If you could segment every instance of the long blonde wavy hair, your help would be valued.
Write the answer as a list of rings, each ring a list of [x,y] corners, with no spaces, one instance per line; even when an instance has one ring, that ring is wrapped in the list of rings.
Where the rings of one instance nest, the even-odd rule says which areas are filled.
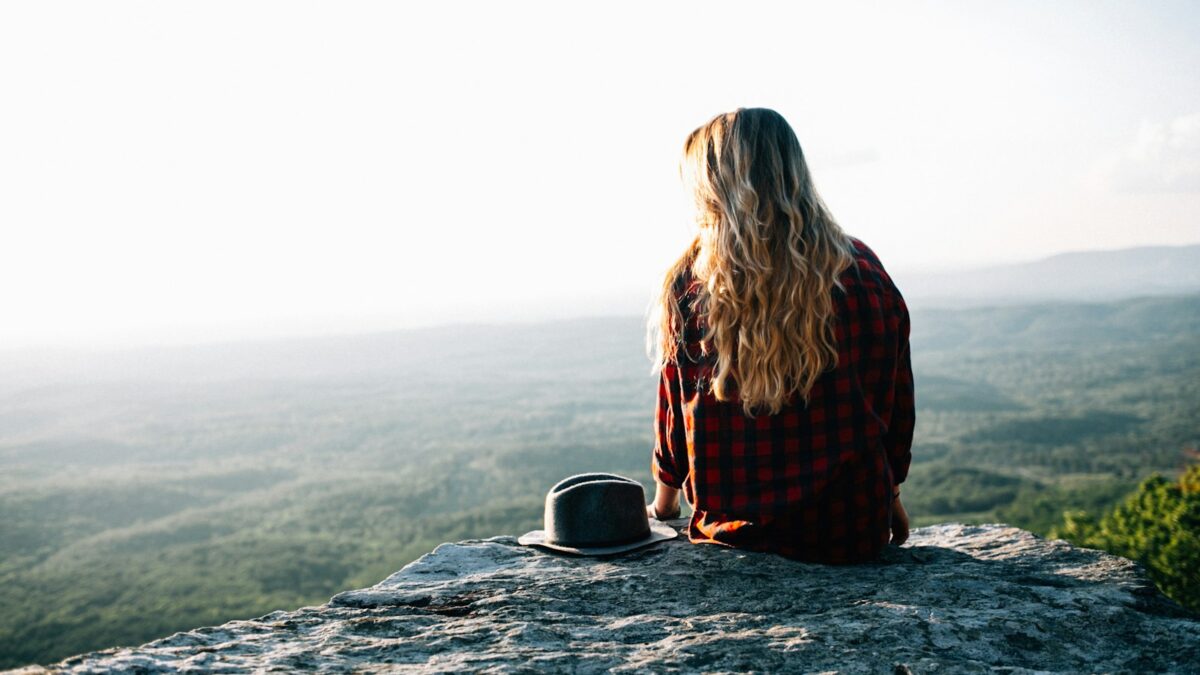
[[[812,388],[822,373],[836,366],[838,354],[833,325],[833,287],[840,286],[839,275],[852,264],[852,244],[816,192],[799,142],[788,122],[775,111],[762,108],[743,108],[719,115],[687,135],[680,164],[680,175],[694,202],[699,235],[667,273],[650,319],[648,342],[654,353],[656,369],[679,358],[684,326],[676,282],[689,270],[700,286],[690,309],[701,314],[706,329],[701,339],[701,351],[717,356],[710,387],[717,400],[731,400],[731,382],[747,416],[764,411],[774,415],[797,394],[807,403]]]

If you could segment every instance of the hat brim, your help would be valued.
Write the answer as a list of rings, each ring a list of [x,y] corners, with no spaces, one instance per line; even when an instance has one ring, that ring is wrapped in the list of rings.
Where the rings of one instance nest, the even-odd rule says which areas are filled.
[[[618,545],[606,546],[569,546],[547,542],[545,530],[535,530],[518,537],[518,543],[522,545],[533,546],[554,551],[579,555],[598,556],[618,554],[677,537],[678,533],[674,528],[660,521],[649,519],[650,534],[645,538]]]

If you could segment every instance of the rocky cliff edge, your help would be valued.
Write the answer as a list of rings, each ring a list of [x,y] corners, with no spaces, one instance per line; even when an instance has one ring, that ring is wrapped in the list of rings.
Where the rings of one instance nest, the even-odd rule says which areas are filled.
[[[914,530],[905,546],[888,548],[881,562],[856,566],[822,566],[677,539],[613,558],[564,557],[520,546],[509,536],[444,544],[373,587],[340,593],[327,604],[179,633],[135,648],[112,649],[73,657],[49,668],[57,672],[166,671],[242,672],[252,670],[575,672],[622,671],[713,671],[885,673],[964,672],[1200,672],[1200,621],[1158,593],[1135,562],[1037,536],[1011,526],[944,524]]]

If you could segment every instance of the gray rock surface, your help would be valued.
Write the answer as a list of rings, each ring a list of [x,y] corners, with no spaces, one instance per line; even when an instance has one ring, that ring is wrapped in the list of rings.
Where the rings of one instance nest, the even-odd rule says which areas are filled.
[[[339,594],[327,604],[184,632],[136,648],[107,650],[70,658],[51,668],[68,672],[189,670],[209,672],[263,670],[445,671],[486,670],[490,672],[715,671],[884,673],[969,672],[1200,672],[1200,621],[1160,595],[1131,561],[1002,525],[944,525],[915,529],[904,547],[889,548],[881,562],[856,566],[824,566],[708,545],[692,545],[682,538],[609,559],[558,556],[519,546],[512,536],[445,544],[375,586]]]

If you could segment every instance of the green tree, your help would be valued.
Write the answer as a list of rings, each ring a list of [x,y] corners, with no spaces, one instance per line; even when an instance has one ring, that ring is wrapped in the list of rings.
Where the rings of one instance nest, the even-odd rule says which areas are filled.
[[[1156,473],[1142,481],[1137,490],[1121,504],[1097,521],[1085,512],[1069,511],[1065,513],[1062,525],[1051,531],[1050,536],[1065,539],[1084,546],[1101,549],[1136,560],[1145,565],[1151,578],[1168,597],[1191,609],[1200,609],[1200,463],[1187,469],[1175,483]]]

